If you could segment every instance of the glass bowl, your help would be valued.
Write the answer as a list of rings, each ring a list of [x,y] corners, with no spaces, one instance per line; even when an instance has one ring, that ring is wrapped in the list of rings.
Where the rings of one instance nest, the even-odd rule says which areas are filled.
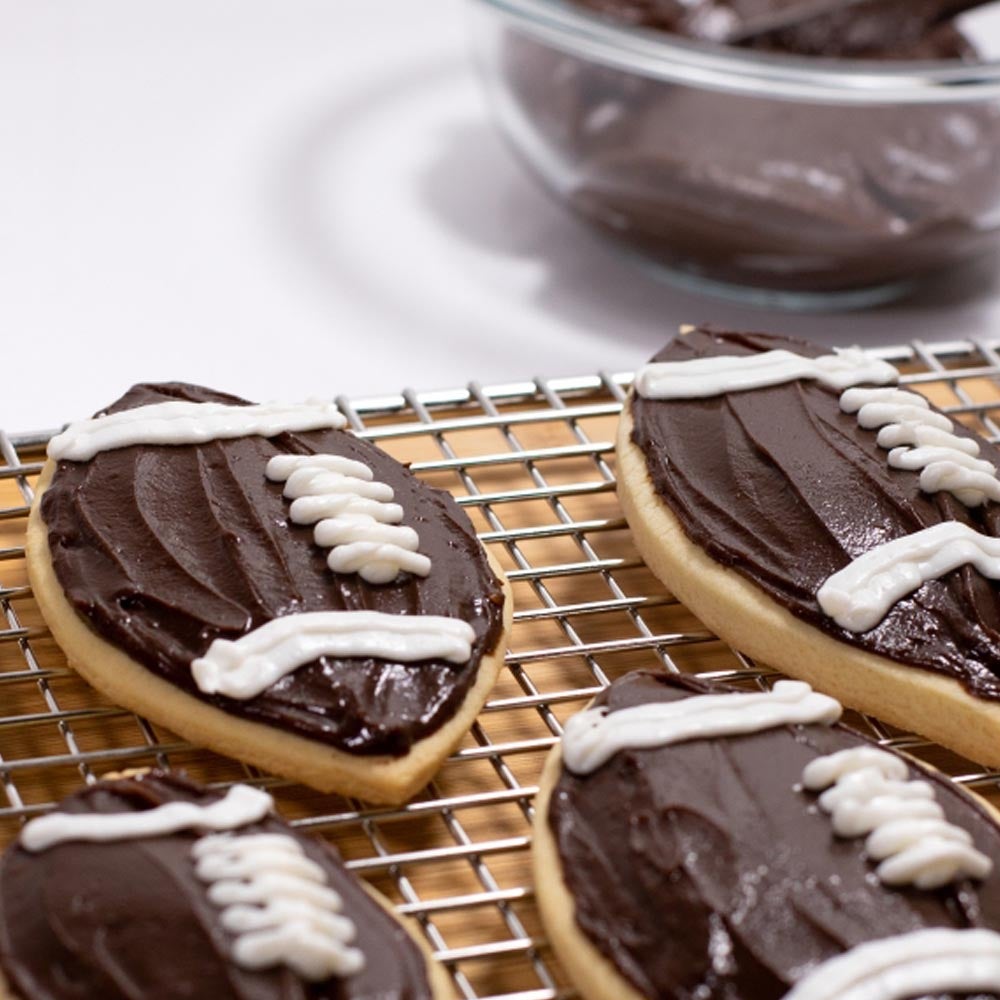
[[[499,124],[526,164],[574,212],[676,281],[756,301],[793,306],[861,306],[888,300],[908,291],[926,272],[980,254],[1000,242],[1000,63],[839,61],[769,54],[712,45],[622,26],[559,0],[470,0],[470,17],[481,73]]]

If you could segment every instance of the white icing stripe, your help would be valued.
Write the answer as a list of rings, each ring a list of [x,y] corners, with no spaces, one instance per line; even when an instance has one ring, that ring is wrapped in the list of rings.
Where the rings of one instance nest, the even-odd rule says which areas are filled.
[[[689,697],[674,701],[643,704],[609,713],[604,707],[588,709],[570,718],[565,725],[562,741],[563,760],[567,769],[576,774],[590,774],[621,750],[664,746],[697,739],[708,739],[746,734],[786,725],[837,722],[842,712],[842,706],[830,697],[814,692],[807,683],[795,681],[779,681],[769,693],[730,693]]]
[[[946,521],[909,535],[890,541],[867,552],[827,579],[816,595],[822,611],[851,632],[865,632],[879,624],[893,605],[931,580],[939,578],[965,564],[972,564],[980,574],[990,579],[1000,579],[1000,539],[978,533],[968,526],[954,521]]]
[[[930,472],[933,467],[949,463],[984,473],[992,477],[995,473],[995,468],[991,463],[977,458],[966,452],[955,450],[949,447],[929,446],[907,447],[895,447],[890,450],[888,457],[889,466],[909,471],[924,470]]]
[[[969,438],[963,438],[946,431],[924,424],[906,423],[888,425],[880,430],[876,439],[879,446],[888,450],[896,450],[898,446],[912,446],[916,447],[935,446],[963,453],[973,457],[979,454],[980,448],[977,442]]]
[[[303,979],[314,982],[353,975],[365,968],[365,956],[351,944],[357,935],[353,922],[342,914],[342,899],[328,884],[323,868],[307,857],[301,845],[292,837],[284,834],[250,834],[239,836],[217,835],[201,838],[191,848],[198,878],[210,884],[208,895],[211,902],[222,909],[221,923],[235,938],[231,955],[237,966],[252,971],[285,965]]]
[[[880,403],[888,405],[910,405],[919,407],[925,410],[929,410],[929,403],[924,397],[906,390],[893,387],[883,388],[847,388],[840,397],[840,408],[847,413],[856,413],[865,405],[872,403]]]
[[[816,967],[785,995],[785,1000],[908,1000],[913,997],[954,993],[964,994],[1000,988],[1000,934],[986,929],[959,930],[944,928],[931,928],[864,943]]]
[[[683,361],[650,363],[636,373],[635,390],[641,397],[660,400],[702,398],[777,385],[800,379],[816,380],[833,389],[840,390],[863,383],[882,385],[896,383],[900,374],[891,364],[870,357],[860,348],[847,348],[816,358],[807,358],[786,350],[773,350],[745,356],[723,356],[699,358]]]
[[[911,471],[921,471],[919,488],[928,493],[948,491],[967,506],[978,506],[987,500],[1000,501],[1000,482],[995,465],[976,457],[981,449],[975,441],[953,434],[954,423],[944,415],[930,410],[928,401],[918,394],[892,389],[850,388],[841,395],[840,406],[845,413],[857,413],[858,424],[865,429],[880,429],[877,439],[879,446],[890,450],[888,460],[890,467]]]
[[[251,436],[272,437],[280,433],[344,427],[347,421],[333,403],[320,401],[300,404],[271,403],[241,406],[211,402],[199,403],[175,400],[152,404],[76,422],[50,440],[46,454],[54,460],[88,461],[100,452],[139,444],[156,445],[199,444],[214,440]]]
[[[988,499],[995,502],[1000,501],[1000,481],[997,480],[995,467],[989,472],[971,470],[963,467],[961,463],[956,461],[937,461],[927,467],[922,471],[919,482],[922,490],[929,493],[942,492],[949,492],[967,506],[979,506]]]
[[[228,790],[224,798],[205,806],[189,802],[171,802],[145,811],[100,814],[84,813],[54,813],[31,820],[21,829],[20,845],[30,852],[41,852],[60,844],[73,841],[102,842],[129,840],[169,835],[183,830],[216,831],[232,830],[261,820],[273,809],[273,798],[268,794],[251,786],[236,784]]]
[[[363,463],[334,455],[278,455],[269,460],[265,473],[270,480],[285,482],[284,495],[292,500],[290,518],[297,524],[315,524],[314,539],[318,545],[332,548],[327,561],[333,572],[356,573],[370,583],[389,583],[403,571],[426,577],[432,568],[429,558],[417,552],[419,537],[414,529],[400,525],[404,510],[393,501],[393,489],[385,483],[373,481],[373,472]]]
[[[803,771],[803,786],[812,791],[825,790],[818,800],[822,809],[831,814],[834,831],[841,837],[853,838],[867,835],[865,853],[879,864],[876,872],[883,883],[893,886],[912,885],[926,891],[966,878],[985,879],[993,870],[992,860],[974,847],[970,833],[947,821],[929,782],[909,779],[909,771],[902,759],[873,747],[856,747],[813,760]]]
[[[277,618],[235,640],[215,639],[203,657],[195,659],[191,666],[195,682],[201,691],[241,699],[253,698],[294,670],[323,656],[333,656],[341,658],[370,657],[398,662],[445,660],[458,664],[468,662],[476,635],[471,625],[459,619],[432,615],[400,615],[369,611],[329,611],[295,614]]]

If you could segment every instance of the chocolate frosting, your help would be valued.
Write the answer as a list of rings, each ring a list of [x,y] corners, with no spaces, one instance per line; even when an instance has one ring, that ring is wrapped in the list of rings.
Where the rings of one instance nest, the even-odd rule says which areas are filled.
[[[56,575],[73,607],[101,637],[122,649],[156,675],[227,712],[296,733],[355,754],[401,754],[452,718],[476,679],[481,658],[495,650],[503,629],[503,594],[468,519],[450,495],[427,486],[380,449],[344,431],[332,430],[264,437],[251,436],[188,446],[135,446],[102,452],[86,463],[61,462],[41,501]],[[283,614],[360,608],[394,614],[451,616],[470,622],[477,636],[470,661],[460,666],[443,661],[397,664],[381,660],[323,658],[296,670],[255,698],[244,701],[202,694],[191,677],[190,663],[218,637],[234,639]],[[365,462],[378,480],[390,484],[405,513],[402,523],[419,531],[420,549],[433,563],[426,579],[403,574],[390,584],[371,585],[354,574],[333,574],[325,564],[326,551],[312,542],[312,527],[292,524],[282,486],[264,478],[267,461],[276,453],[333,453]],[[197,386],[169,383],[136,386],[105,412],[114,412],[171,399],[246,404],[243,400]]]
[[[688,537],[717,562],[740,573],[801,620],[842,641],[901,663],[951,676],[976,696],[1000,700],[1000,588],[968,565],[928,583],[896,604],[877,627],[858,635],[842,628],[821,611],[815,596],[825,580],[855,558],[881,544],[946,520],[957,520],[994,537],[1000,530],[1000,506],[990,502],[980,508],[968,508],[948,493],[926,494],[919,489],[919,473],[892,469],[874,431],[859,428],[856,415],[841,412],[838,393],[813,381],[801,380],[769,388],[691,401],[662,401],[632,398],[633,442],[643,451],[651,484]],[[719,355],[743,355],[781,347],[810,357],[826,353],[821,347],[783,337],[698,330],[672,340],[653,360],[678,360]],[[956,434],[979,441],[982,457],[1000,467],[1000,450],[956,423]]]
[[[14,993],[22,1000],[284,1000],[431,1000],[423,954],[400,925],[368,895],[328,843],[298,834],[276,816],[240,829],[244,832],[292,834],[311,860],[322,866],[330,885],[343,898],[343,911],[357,927],[356,946],[366,954],[365,969],[352,977],[308,984],[286,968],[254,972],[240,969],[229,958],[234,937],[220,925],[220,909],[208,900],[207,886],[197,878],[190,852],[198,834],[190,830],[173,835],[109,843],[69,842],[33,855],[15,843],[0,860],[0,966]],[[69,797],[58,809],[73,814],[137,812],[175,801],[208,804],[223,796],[176,776],[157,772],[142,777],[102,782]]]
[[[738,37],[737,44],[755,49],[800,55],[845,58],[904,59],[973,59],[978,56],[975,47],[952,22],[959,14],[992,0],[872,0],[830,13],[809,14],[808,8],[813,5],[802,0],[574,0],[578,4],[628,25],[647,28],[705,41],[723,41]],[[791,27],[755,32],[752,27],[770,15],[795,14],[797,7],[801,12]]]
[[[619,244],[696,278],[785,291],[820,292],[854,290],[912,279],[916,274],[972,257],[997,244],[997,209],[1000,204],[1000,108],[987,102],[893,105],[782,101],[769,94],[728,93],[654,79],[564,52],[511,29],[499,53],[503,124],[524,156],[558,197]],[[710,5],[637,0],[588,0],[613,17],[677,31]],[[873,57],[952,57],[969,52],[968,43],[947,23],[911,38],[911,47],[869,52]],[[902,46],[904,25],[933,23],[914,19],[927,8],[917,0],[875,5],[887,15],[875,21],[873,37]],[[817,34],[801,29],[800,49],[856,56],[859,51],[832,51],[834,43],[846,45],[854,34],[828,27]],[[749,14],[777,6],[770,0],[752,6],[748,0],[735,6]]]
[[[982,883],[967,881],[933,891],[889,888],[881,884],[864,852],[864,839],[837,839],[829,817],[800,786],[803,769],[813,758],[871,741],[843,726],[783,727],[737,738],[695,740],[664,748],[622,751],[591,775],[576,776],[564,770],[555,787],[548,812],[566,885],[574,900],[576,920],[583,933],[643,996],[668,1000],[779,1000],[811,967],[865,941],[928,927],[986,927],[1000,931],[1000,875],[996,871]],[[696,679],[642,671],[621,678],[595,700],[612,710],[721,690]],[[930,781],[948,820],[971,833],[976,847],[995,860],[1000,859],[1000,830],[985,812],[944,779],[911,768],[911,777]]]

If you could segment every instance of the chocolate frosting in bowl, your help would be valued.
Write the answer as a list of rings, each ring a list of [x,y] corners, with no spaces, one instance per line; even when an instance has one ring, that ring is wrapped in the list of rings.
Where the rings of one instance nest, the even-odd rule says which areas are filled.
[[[814,758],[871,742],[843,726],[812,725],[778,728],[732,738],[696,739],[663,748],[621,751],[592,773],[578,777],[563,768],[551,795],[548,820],[561,863],[562,877],[574,901],[576,923],[585,936],[644,997],[674,1000],[781,1000],[806,970],[866,941],[929,927],[1000,929],[1000,877],[995,872],[983,881],[961,881],[941,889],[889,888],[881,882],[864,850],[864,839],[840,839],[834,834],[829,815],[817,807],[815,794],[801,790],[803,768]],[[610,710],[727,690],[693,678],[641,671],[622,677],[595,700]],[[929,781],[949,821],[969,832],[977,848],[994,860],[1000,857],[1000,829],[986,812],[944,779],[910,767],[911,777]]]
[[[634,396],[629,404],[634,424],[632,439],[644,455],[650,483],[688,537],[718,563],[739,572],[797,617],[837,639],[904,664],[953,677],[976,697],[1000,700],[1000,587],[968,565],[929,582],[895,604],[878,626],[857,634],[841,627],[821,610],[816,595],[823,583],[852,560],[880,544],[950,519],[995,537],[1000,531],[1000,507],[992,502],[970,509],[947,493],[926,494],[919,487],[919,473],[891,468],[873,430],[860,429],[855,416],[841,411],[838,393],[814,381],[800,380],[762,389],[694,400],[657,401]],[[804,342],[769,335],[696,330],[672,340],[654,360],[676,360],[723,355],[745,355],[782,348],[813,358],[828,351]],[[1000,466],[1000,450],[956,423],[955,434],[979,440],[982,457]]]
[[[866,0],[860,3],[820,6],[810,0],[573,0],[577,4],[625,25],[646,28],[705,41],[726,42],[766,51],[832,58],[910,59],[923,60],[975,59],[978,54],[975,46],[953,21],[959,14],[993,0]],[[766,30],[753,30],[773,16],[789,15],[791,24]]]
[[[8,849],[0,863],[0,968],[20,1000],[242,1000],[431,1000],[424,956],[402,928],[344,868],[333,847],[317,839],[298,835],[280,819],[270,816],[239,833],[290,834],[324,873],[328,883],[343,899],[343,912],[357,927],[356,945],[366,956],[364,970],[352,976],[309,984],[286,968],[251,972],[236,966],[229,955],[234,937],[220,925],[220,909],[209,900],[207,887],[197,876],[190,852],[198,834],[189,830],[171,835],[108,843],[68,842],[34,854],[17,844]],[[75,814],[102,814],[143,811],[177,801],[207,805],[223,796],[170,774],[154,773],[145,776],[97,783],[62,802],[59,811]]]
[[[503,631],[503,593],[469,520],[449,494],[427,486],[380,449],[345,431],[327,430],[265,437],[251,436],[196,445],[132,446],[101,452],[88,462],[61,461],[41,501],[55,572],[69,602],[94,631],[156,675],[227,712],[296,733],[355,754],[405,754],[416,741],[436,731],[455,714],[475,680],[482,657],[494,651]],[[202,694],[191,676],[191,662],[220,637],[234,639],[280,616],[306,612],[362,609],[394,614],[447,616],[467,621],[477,634],[469,661],[459,665],[441,660],[405,664],[373,659],[324,657],[293,672],[250,700]],[[331,453],[362,461],[372,469],[375,479],[391,486],[404,511],[403,524],[419,530],[421,549],[432,561],[429,577],[402,574],[389,584],[369,584],[355,574],[335,574],[327,567],[325,550],[313,543],[311,527],[292,523],[281,485],[265,478],[267,461],[278,453]],[[245,401],[201,387],[173,383],[135,386],[106,413],[169,400],[241,404]]]
[[[487,56],[496,60],[498,117],[518,150],[558,198],[622,246],[693,278],[777,291],[812,293],[845,292],[899,283],[920,273],[975,256],[996,245],[1000,218],[1000,106],[988,100],[914,103],[850,101],[836,87],[823,99],[784,100],[761,83],[758,91],[723,92],[692,82],[664,82],[635,70],[610,67],[510,29]],[[755,46],[785,53],[873,59],[972,59],[975,49],[951,23],[932,16],[942,6],[901,0],[843,14],[852,23],[804,26],[777,39],[757,38]],[[584,0],[613,21],[701,38],[708,33],[699,24],[722,17],[730,26],[781,6],[775,3],[663,3],[622,0]],[[870,62],[858,64],[858,72],[870,72]]]

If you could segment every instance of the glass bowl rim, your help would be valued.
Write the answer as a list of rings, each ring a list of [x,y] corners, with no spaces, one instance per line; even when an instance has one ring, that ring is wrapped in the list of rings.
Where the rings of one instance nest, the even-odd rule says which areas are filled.
[[[532,37],[577,57],[662,81],[720,91],[788,100],[880,105],[900,103],[968,103],[1000,98],[1000,60],[956,64],[952,61],[878,63],[874,61],[842,60],[764,53],[684,39],[666,33],[616,24],[607,18],[561,0],[471,0],[476,6],[487,8]]]

